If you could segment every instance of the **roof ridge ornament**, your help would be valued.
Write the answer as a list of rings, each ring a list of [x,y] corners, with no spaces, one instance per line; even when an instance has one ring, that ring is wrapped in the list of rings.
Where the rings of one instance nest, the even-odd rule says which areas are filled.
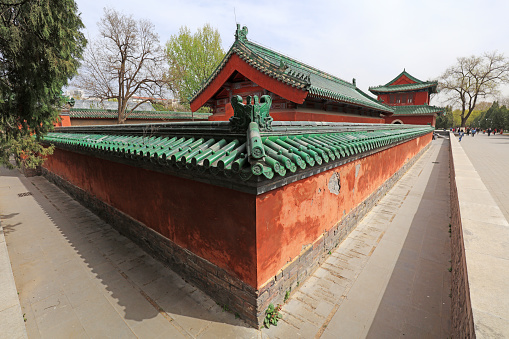
[[[272,98],[268,95],[263,95],[259,101],[258,96],[247,96],[245,105],[241,96],[236,95],[231,98],[231,103],[234,110],[234,116],[230,118],[230,128],[232,132],[246,132],[250,123],[255,122],[258,126],[260,131],[271,131],[273,118],[271,117],[269,112],[272,104]]]
[[[241,30],[240,25],[241,24],[237,24],[237,27],[235,35],[235,40],[237,41],[246,42],[248,41],[247,36],[248,32],[248,28],[245,26],[243,26]]]

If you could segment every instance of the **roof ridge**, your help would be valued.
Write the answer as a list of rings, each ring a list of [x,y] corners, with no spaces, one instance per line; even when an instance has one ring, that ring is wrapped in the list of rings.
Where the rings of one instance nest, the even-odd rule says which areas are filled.
[[[403,75],[404,75],[410,79],[418,83],[422,83],[424,82],[414,77],[407,72],[406,73],[406,69],[404,69],[401,73],[388,83],[384,86],[389,86],[393,83]]]
[[[293,58],[283,53],[277,51],[269,47],[257,42],[249,41],[251,40],[245,40],[244,45],[249,48],[250,47],[246,45],[252,45],[268,52],[274,53],[278,56],[284,58],[297,64],[295,67],[301,68],[307,71],[312,71],[315,75],[324,76],[328,77],[329,79],[351,87],[353,88],[357,87],[351,83],[336,76],[300,61]]]

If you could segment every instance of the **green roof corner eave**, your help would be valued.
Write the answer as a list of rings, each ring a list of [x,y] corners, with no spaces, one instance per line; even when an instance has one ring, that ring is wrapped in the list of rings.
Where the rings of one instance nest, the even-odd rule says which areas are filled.
[[[426,89],[429,89],[430,93],[437,93],[438,81],[423,81],[416,78],[411,75],[404,70],[393,79],[384,85],[370,87],[369,90],[372,93],[376,95],[388,93],[400,92],[407,91],[414,91]],[[415,82],[411,84],[391,85],[395,82],[402,76],[405,76]]]
[[[424,104],[425,105],[412,105],[398,106],[394,106],[395,110],[394,116],[408,115],[410,116],[421,115],[445,115],[445,109],[441,107],[432,106]]]
[[[370,87],[369,91],[374,94],[377,95],[389,93],[404,92],[408,92],[426,90],[426,89],[431,93],[438,93],[437,86],[438,88],[438,82],[435,81],[431,82],[427,82],[419,84],[407,84],[397,85],[385,86],[387,85],[382,86]]]
[[[200,108],[210,98],[200,99],[200,97],[214,81],[214,80],[227,65],[231,58],[235,55],[245,62],[248,66],[253,68],[265,76],[285,85],[291,90],[302,91],[302,94],[297,95],[298,98],[284,94],[289,91],[282,92],[276,88],[268,88],[268,89],[284,98],[288,100],[294,101],[299,104],[303,102],[310,84],[308,80],[300,74],[287,74],[281,71],[278,66],[271,63],[265,60],[261,57],[251,52],[247,46],[241,41],[236,40],[221,62],[214,71],[190,100],[192,110],[194,111]],[[236,69],[232,69],[228,75],[229,77],[235,70],[246,76],[242,70]],[[220,86],[208,95],[213,96],[220,88]],[[249,79],[252,81],[257,82],[257,79]],[[200,103],[195,103],[198,99]]]

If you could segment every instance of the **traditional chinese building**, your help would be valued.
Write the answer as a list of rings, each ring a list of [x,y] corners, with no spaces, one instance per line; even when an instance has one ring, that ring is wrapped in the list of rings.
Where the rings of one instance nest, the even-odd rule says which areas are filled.
[[[72,126],[95,125],[104,125],[117,124],[118,118],[118,114],[117,110],[99,109],[72,108],[61,112],[60,117],[60,121],[55,126]],[[167,122],[198,121],[206,121],[210,115],[209,113],[189,112],[159,111],[140,111],[136,110],[128,114],[125,124],[132,124],[154,123]]]
[[[438,81],[432,81],[424,82],[412,76],[404,70],[399,75],[385,85],[369,88],[370,92],[378,96],[378,100],[394,108],[394,114],[389,116],[384,117],[386,123],[413,124],[427,124],[435,127],[435,124],[437,115],[445,113],[444,109],[430,105],[430,95],[439,92],[437,91]]]
[[[384,123],[383,117],[390,117],[395,109],[376,100],[356,87],[356,81],[348,82],[267,48],[247,40],[248,29],[237,25],[235,41],[220,64],[198,92],[194,96],[191,100],[191,108],[194,112],[204,105],[212,108],[213,113],[209,120],[228,120],[233,114],[231,98],[236,95],[246,96],[251,95],[269,95],[272,100],[271,114],[276,121],[318,121],[339,122]]]

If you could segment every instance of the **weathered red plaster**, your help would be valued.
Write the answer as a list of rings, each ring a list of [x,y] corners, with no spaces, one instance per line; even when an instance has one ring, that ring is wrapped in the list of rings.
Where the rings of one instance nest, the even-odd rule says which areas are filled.
[[[257,196],[198,182],[58,149],[49,157],[44,166],[49,170],[158,232],[182,247],[226,270],[231,274],[257,289],[274,276],[285,264],[298,256],[304,247],[315,242],[324,232],[329,230],[364,200],[431,141],[431,133],[397,146]],[[334,173],[339,173],[341,186],[340,195],[335,195],[329,191],[329,182]]]
[[[383,118],[343,114],[332,112],[325,112],[327,111],[317,113],[307,112],[299,112],[297,108],[296,110],[288,110],[284,111],[280,110],[271,110],[270,116],[276,121],[315,121],[338,122],[367,123],[385,123]],[[217,113],[209,116],[209,121],[228,121],[230,117],[232,117],[234,113],[231,104],[227,104],[226,109],[224,113]]]
[[[245,193],[130,166],[62,150],[57,148],[44,165],[47,169],[81,188],[168,238],[180,246],[217,265],[255,288],[256,282],[256,268],[255,197]]]
[[[54,123],[55,128],[56,127],[60,127],[65,126],[63,127],[70,126],[71,126],[70,117],[69,115],[59,115],[59,120]]]
[[[395,115],[390,117],[386,117],[385,119],[385,123],[390,124],[394,121],[397,120],[401,121],[404,124],[409,124],[422,125],[429,124],[434,127],[435,126],[436,118],[435,116],[430,114],[431,115],[406,115],[408,116],[400,115]]]
[[[402,167],[405,162],[414,156],[431,141],[431,133],[397,146],[305,179],[268,192],[257,197],[256,207],[257,259],[257,288],[263,286],[267,280],[272,279],[284,265],[299,255],[304,247],[312,243],[320,237],[323,232],[330,229],[355,207],[361,203],[374,191]],[[332,194],[328,187],[329,181],[335,173],[339,173],[341,182],[341,189],[339,195]]]

